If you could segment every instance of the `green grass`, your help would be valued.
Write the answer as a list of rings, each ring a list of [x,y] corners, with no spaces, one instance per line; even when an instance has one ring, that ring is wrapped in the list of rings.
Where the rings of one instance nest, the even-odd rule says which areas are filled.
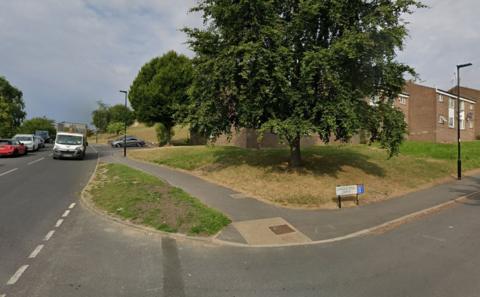
[[[456,161],[457,157],[457,144],[444,144],[421,142],[406,141],[401,148],[401,153],[404,155],[441,160]],[[464,142],[461,144],[462,148],[463,169],[468,170],[480,168],[480,141],[473,141],[471,142]]]
[[[302,155],[304,166],[298,169],[292,169],[288,167],[289,151],[285,148],[255,150],[226,146],[171,147],[131,152],[130,157],[141,160],[186,170],[210,180],[251,196],[286,206],[317,207],[335,207],[335,186],[341,184],[350,184],[361,183],[365,184],[367,191],[361,200],[372,201],[386,199],[390,197],[400,195],[450,179],[455,174],[456,162],[456,146],[452,144],[436,144],[416,142],[407,142],[402,145],[400,155],[389,159],[386,152],[377,146],[357,145],[342,145],[336,144],[303,148]],[[465,170],[480,168],[480,142],[463,142],[463,165]]]
[[[166,232],[176,232],[194,235],[213,235],[231,222],[225,215],[204,205],[198,200],[180,189],[171,186],[153,176],[121,164],[101,164],[98,169],[93,188],[90,193],[95,204],[109,213],[139,224],[147,225]]]

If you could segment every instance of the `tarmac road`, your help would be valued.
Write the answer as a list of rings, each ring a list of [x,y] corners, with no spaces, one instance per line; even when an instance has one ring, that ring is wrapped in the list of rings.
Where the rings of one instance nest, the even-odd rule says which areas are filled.
[[[78,194],[89,179],[96,162],[96,152],[90,151],[86,161],[53,161],[47,151],[16,159],[0,159],[0,175],[14,168],[18,169],[0,177],[0,296],[143,296],[378,296],[477,296],[480,291],[480,241],[477,235],[480,231],[480,201],[474,199],[383,233],[328,244],[282,248],[249,248],[224,246],[189,240],[177,240],[129,228],[92,213],[78,204]],[[44,245],[38,253],[34,253],[39,245]],[[27,164],[41,158],[46,158],[31,164]]]

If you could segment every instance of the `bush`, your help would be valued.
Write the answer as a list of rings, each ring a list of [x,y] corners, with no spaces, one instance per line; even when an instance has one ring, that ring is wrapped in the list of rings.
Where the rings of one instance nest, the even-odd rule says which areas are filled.
[[[124,129],[125,125],[124,123],[118,122],[112,122],[114,123],[110,123],[107,127],[107,132],[110,133],[114,134],[119,135],[120,132]]]

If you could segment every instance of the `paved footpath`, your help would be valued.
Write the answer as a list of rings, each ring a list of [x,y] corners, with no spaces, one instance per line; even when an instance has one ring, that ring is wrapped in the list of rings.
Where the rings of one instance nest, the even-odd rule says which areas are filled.
[[[409,194],[398,198],[356,207],[333,210],[311,210],[289,209],[268,204],[255,199],[246,197],[235,191],[181,171],[162,166],[136,161],[113,153],[108,157],[104,157],[102,161],[122,163],[149,173],[173,185],[182,189],[201,200],[206,204],[221,211],[230,217],[233,222],[218,235],[216,239],[242,244],[257,245],[298,244],[339,238],[392,221],[401,217],[445,203],[466,195],[471,195],[469,199],[480,199],[480,195],[474,194],[480,190],[480,175],[466,177],[461,181],[451,182]]]

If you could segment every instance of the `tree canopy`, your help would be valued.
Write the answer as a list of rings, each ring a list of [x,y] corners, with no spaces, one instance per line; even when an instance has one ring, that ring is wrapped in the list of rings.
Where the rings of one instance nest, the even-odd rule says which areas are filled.
[[[23,93],[18,89],[10,84],[5,78],[0,76],[0,137],[11,137],[16,131],[19,126],[20,126],[26,115],[24,110],[25,106],[23,99]]]
[[[92,112],[92,122],[95,126],[99,132],[106,132],[108,125],[110,121],[110,114],[108,108],[108,106],[101,101],[97,101],[98,106],[97,109]]]
[[[49,119],[45,117],[37,117],[27,120],[24,121],[18,130],[20,133],[33,134],[34,134],[36,130],[41,130],[50,132],[49,133],[50,137],[55,137],[56,134],[55,121],[51,119]]]
[[[135,117],[133,111],[129,108],[124,105],[120,104],[117,104],[112,106],[108,108],[109,116],[110,123],[119,122],[123,124],[126,123],[128,127],[129,126],[133,124],[135,119]]]
[[[300,137],[316,134],[326,143],[333,137],[337,140],[347,141],[361,129],[372,129],[372,141],[379,140],[392,156],[397,152],[406,128],[401,112],[392,106],[392,100],[400,93],[404,83],[403,75],[408,72],[414,75],[414,69],[396,61],[396,52],[402,49],[407,31],[401,15],[412,13],[414,8],[423,6],[415,0],[254,0],[243,1],[201,0],[193,10],[203,13],[205,28],[186,28],[190,46],[196,54],[194,61],[194,78],[191,93],[193,99],[191,121],[205,133],[214,136],[230,132],[232,128],[253,128],[273,132],[290,145],[291,153],[290,165],[295,166],[300,164]],[[367,105],[366,98],[378,95],[381,99],[378,105]],[[376,116],[368,119],[363,114],[373,112]]]
[[[144,65],[131,85],[129,95],[129,100],[137,118],[139,121],[152,125],[156,123],[161,123],[167,131],[167,138],[169,143],[171,130],[176,123],[181,121],[186,112],[186,107],[189,100],[188,91],[192,81],[192,65],[190,59],[184,55],[180,55],[173,51],[172,50],[160,57],[156,57]]]

